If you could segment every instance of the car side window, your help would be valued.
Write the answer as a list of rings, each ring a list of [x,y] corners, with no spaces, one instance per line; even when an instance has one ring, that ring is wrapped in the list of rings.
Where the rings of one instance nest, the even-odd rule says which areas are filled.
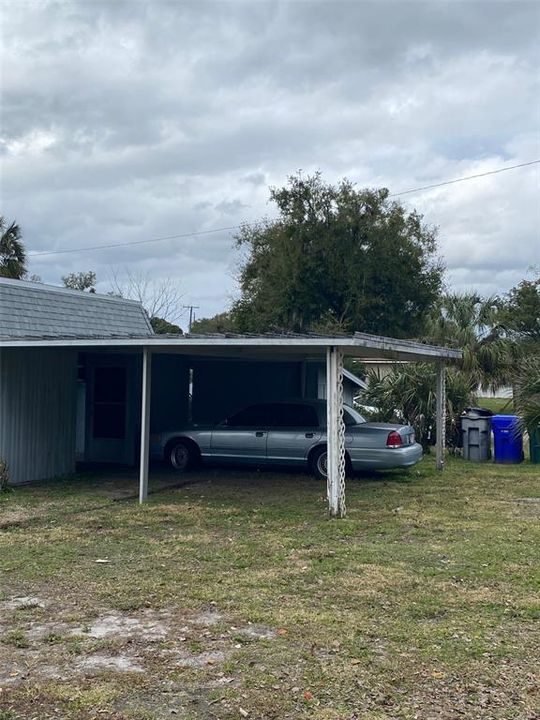
[[[271,418],[270,405],[261,404],[247,407],[227,419],[227,425],[231,427],[258,427],[269,426]]]
[[[273,410],[273,427],[318,427],[319,423],[317,413],[315,409],[309,405],[286,403],[281,404],[275,404]]]

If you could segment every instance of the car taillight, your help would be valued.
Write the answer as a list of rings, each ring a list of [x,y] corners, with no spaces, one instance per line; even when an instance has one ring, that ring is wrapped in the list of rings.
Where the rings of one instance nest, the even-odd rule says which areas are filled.
[[[397,448],[402,446],[402,438],[400,434],[396,431],[391,431],[387,437],[386,446],[390,448]]]

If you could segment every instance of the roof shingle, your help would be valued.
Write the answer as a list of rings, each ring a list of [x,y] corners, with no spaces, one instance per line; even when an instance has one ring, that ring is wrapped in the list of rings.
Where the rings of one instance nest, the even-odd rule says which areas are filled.
[[[0,278],[0,338],[45,337],[74,337],[81,338],[147,336],[153,333],[147,314],[138,302],[110,296],[83,292],[37,283]]]

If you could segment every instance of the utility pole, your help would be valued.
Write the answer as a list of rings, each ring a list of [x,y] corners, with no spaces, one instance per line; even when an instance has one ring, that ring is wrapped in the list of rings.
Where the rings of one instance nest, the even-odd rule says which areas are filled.
[[[192,324],[195,318],[194,311],[195,309],[199,309],[199,306],[189,305],[183,305],[183,308],[188,309],[189,309],[189,323],[188,330],[189,334],[191,332]]]

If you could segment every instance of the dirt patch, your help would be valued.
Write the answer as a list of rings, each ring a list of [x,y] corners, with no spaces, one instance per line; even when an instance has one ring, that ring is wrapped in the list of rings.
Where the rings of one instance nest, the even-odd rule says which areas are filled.
[[[148,621],[140,620],[134,617],[126,617],[119,614],[110,614],[94,620],[89,626],[82,626],[72,629],[70,635],[76,635],[87,636],[99,639],[112,636],[129,637],[135,637],[151,641],[165,638],[168,631],[166,627],[161,623],[157,621]]]
[[[5,610],[10,610],[38,608],[45,608],[46,604],[46,601],[39,597],[31,596],[22,596],[20,597],[14,597],[6,601],[0,602],[0,609]]]
[[[256,640],[269,640],[273,639],[277,637],[277,631],[267,626],[259,625],[255,625],[249,624],[247,627],[241,628],[237,631],[239,635],[243,635]]]
[[[137,664],[135,659],[124,654],[114,655],[103,654],[101,653],[87,656],[76,661],[73,666],[73,670],[78,671],[92,671],[111,670],[121,672],[144,672],[144,668]]]
[[[230,625],[224,615],[213,607],[197,613],[171,608],[159,610],[144,610],[129,614],[109,610],[86,620],[71,609],[61,608],[37,595],[21,595],[5,599],[1,606],[4,611],[1,621],[3,632],[1,637],[0,686],[15,686],[26,682],[69,681],[72,676],[93,676],[101,673],[114,674],[151,672],[154,667],[181,668],[195,671],[208,670],[228,660],[241,645],[240,635],[252,642],[277,638],[277,630],[261,624]],[[21,608],[37,608],[40,617],[20,614]],[[220,672],[225,679],[218,684],[226,686],[233,681]]]
[[[223,662],[226,658],[226,653],[222,651],[207,651],[196,654],[176,652],[177,658],[174,662],[175,665],[181,667],[186,667],[198,669],[205,668]]]
[[[191,622],[197,625],[207,626],[211,626],[217,624],[223,620],[223,615],[215,610],[207,610],[209,611],[204,611],[195,616],[189,619]]]

